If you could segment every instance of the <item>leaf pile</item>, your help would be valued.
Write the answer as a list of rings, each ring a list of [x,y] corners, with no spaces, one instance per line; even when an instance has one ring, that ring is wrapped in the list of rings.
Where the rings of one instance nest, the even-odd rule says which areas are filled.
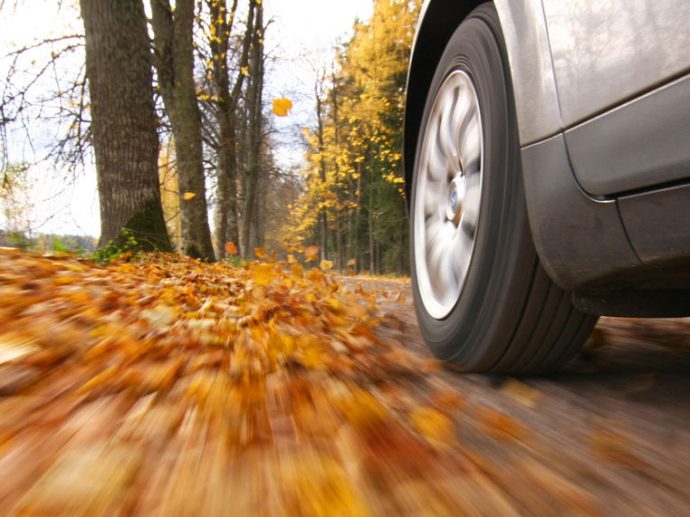
[[[399,344],[374,332],[380,319],[374,295],[353,284],[346,286],[320,268],[307,271],[297,262],[254,261],[243,268],[206,264],[172,255],[156,255],[103,267],[68,257],[41,257],[10,250],[0,250],[0,508],[24,514],[125,513],[146,514],[320,514],[425,513],[453,515],[460,511],[510,512],[503,498],[481,498],[482,474],[468,462],[458,461],[454,414],[462,400],[438,388],[426,375],[438,366],[405,351]]]

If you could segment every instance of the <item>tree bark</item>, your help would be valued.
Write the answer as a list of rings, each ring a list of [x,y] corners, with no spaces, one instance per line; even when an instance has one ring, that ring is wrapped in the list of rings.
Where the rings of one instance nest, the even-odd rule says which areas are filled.
[[[320,94],[319,81],[323,82],[323,77],[315,82],[315,88],[316,105],[317,123],[317,135],[320,157],[319,177],[324,185],[326,181],[326,162],[324,154],[325,147],[324,140],[323,105]],[[328,219],[326,210],[322,207],[319,211],[319,225],[320,255],[321,260],[325,260],[327,256],[328,230]]]
[[[214,255],[208,221],[205,181],[202,156],[201,122],[193,73],[194,61],[193,33],[194,13],[194,0],[177,0],[174,13],[168,0],[152,0],[152,20],[154,35],[155,62],[158,73],[158,79],[166,111],[170,119],[174,136],[179,180],[184,252],[191,257],[214,261]]]
[[[263,136],[262,96],[263,92],[264,68],[263,35],[264,31],[263,20],[263,4],[256,4],[256,21],[252,44],[250,63],[250,83],[247,99],[248,119],[248,161],[246,171],[246,179],[245,202],[243,213],[241,242],[242,242],[241,250],[243,257],[248,258],[252,256],[251,247],[251,229],[256,226],[252,222],[255,212],[255,207],[257,203],[257,189],[261,172],[261,147]]]
[[[247,65],[250,45],[252,39],[254,20],[255,0],[249,0],[246,29],[242,42],[238,74],[231,89],[228,65],[228,44],[237,10],[238,1],[234,0],[228,14],[225,0],[212,0],[209,4],[213,30],[211,34],[212,65],[214,84],[218,101],[216,115],[219,131],[220,147],[218,151],[217,175],[218,179],[218,210],[216,214],[216,254],[220,258],[225,255],[224,244],[230,240],[240,246],[239,235],[237,195],[237,172],[238,168],[237,151],[237,104],[245,78],[243,70]]]
[[[126,229],[132,233],[143,250],[171,249],[163,214],[159,187],[157,158],[159,153],[153,97],[151,59],[143,4],[141,0],[124,0],[115,2],[107,0],[80,0],[86,38],[86,70],[89,83],[92,121],[91,125],[95,153],[101,218],[101,231],[100,246],[123,239],[122,230]]]

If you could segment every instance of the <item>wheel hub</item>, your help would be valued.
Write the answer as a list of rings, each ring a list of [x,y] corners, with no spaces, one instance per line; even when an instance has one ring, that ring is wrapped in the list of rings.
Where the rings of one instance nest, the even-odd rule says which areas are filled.
[[[450,183],[449,188],[449,196],[447,212],[446,216],[449,221],[456,225],[458,225],[461,219],[463,203],[465,195],[465,185],[464,178],[460,172]]]

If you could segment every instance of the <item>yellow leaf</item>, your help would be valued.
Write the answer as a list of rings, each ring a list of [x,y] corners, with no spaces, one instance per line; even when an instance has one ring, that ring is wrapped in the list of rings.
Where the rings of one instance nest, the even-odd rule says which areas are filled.
[[[263,286],[269,285],[275,278],[275,271],[272,265],[268,264],[258,264],[254,270],[253,278],[256,285]]]
[[[449,443],[453,441],[455,428],[453,422],[444,414],[434,409],[426,407],[421,407],[413,410],[410,416],[410,420],[414,428],[423,436],[428,440],[432,442]]]
[[[192,192],[185,192],[183,195],[183,199],[186,200],[190,200],[194,199],[197,195],[196,193]]]
[[[283,117],[287,116],[290,110],[292,109],[293,105],[292,101],[289,99],[284,97],[282,98],[278,98],[273,100],[273,112],[276,116]]]
[[[333,261],[327,260],[322,260],[320,263],[320,267],[322,271],[327,271],[333,268],[335,266],[334,265]]]
[[[249,76],[250,75],[249,70],[250,69],[246,66],[242,66],[244,67],[241,67],[241,74],[245,76]]]

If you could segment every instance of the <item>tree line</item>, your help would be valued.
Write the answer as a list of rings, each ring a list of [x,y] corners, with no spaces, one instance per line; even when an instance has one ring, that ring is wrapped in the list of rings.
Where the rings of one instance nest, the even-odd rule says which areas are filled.
[[[373,16],[369,21],[356,23],[352,40],[341,48],[330,70],[322,70],[314,87],[316,102],[315,127],[305,132],[308,147],[302,172],[304,190],[297,203],[292,206],[290,219],[283,228],[283,245],[287,248],[314,245],[320,246],[321,258],[330,258],[339,269],[367,270],[373,273],[406,273],[408,269],[408,229],[402,165],[402,125],[405,85],[409,55],[421,2],[413,0],[375,0]]]
[[[279,171],[271,154],[270,123],[264,104],[266,22],[262,0],[149,0],[147,10],[143,0],[79,0],[83,32],[50,39],[12,51],[10,72],[0,99],[0,138],[10,124],[26,123],[30,102],[26,92],[67,54],[83,56],[83,66],[71,71],[66,86],[41,98],[46,105],[58,99],[60,108],[55,115],[61,134],[47,156],[75,168],[92,152],[95,157],[101,216],[100,246],[136,241],[143,250],[175,250],[208,261],[224,258],[229,250],[249,259],[257,247],[279,248],[278,253],[318,245],[322,259],[332,260],[337,268],[400,273],[407,271],[408,244],[401,158],[403,100],[408,57],[420,4],[419,0],[374,0],[374,14],[369,21],[356,23],[352,40],[337,49],[335,62],[320,71],[314,85],[314,125],[304,129],[305,159],[298,175]],[[44,44],[51,49],[47,63],[33,67],[32,81],[18,81],[20,58]],[[283,116],[289,109],[284,98],[273,112]],[[209,219],[209,202],[216,208]],[[13,167],[4,162],[4,172]]]

